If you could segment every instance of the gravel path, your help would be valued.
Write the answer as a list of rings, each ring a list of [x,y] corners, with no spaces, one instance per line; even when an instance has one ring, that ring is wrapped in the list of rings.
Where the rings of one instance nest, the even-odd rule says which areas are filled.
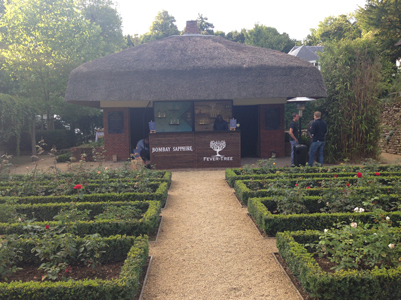
[[[174,171],[166,209],[162,211],[163,218],[162,231],[157,242],[151,244],[150,253],[153,257],[153,260],[143,296],[143,300],[160,299],[220,299],[299,299],[296,291],[274,260],[271,253],[276,252],[275,239],[263,239],[260,235],[247,215],[247,208],[241,208],[233,193],[233,189],[229,188],[224,179],[224,170],[216,171]]]

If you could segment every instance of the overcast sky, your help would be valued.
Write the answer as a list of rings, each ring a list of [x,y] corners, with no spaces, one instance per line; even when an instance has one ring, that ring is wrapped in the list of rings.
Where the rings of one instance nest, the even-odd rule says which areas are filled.
[[[187,20],[195,20],[199,13],[208,18],[208,21],[214,24],[216,30],[227,32],[234,30],[251,29],[257,23],[276,28],[280,33],[287,32],[292,39],[303,40],[309,33],[309,29],[317,27],[320,21],[331,15],[336,16],[354,11],[359,7],[365,5],[366,0],[338,0],[334,1],[320,0],[307,0],[301,1],[289,0],[249,0],[245,1],[209,0],[162,0],[139,1],[133,0],[115,0],[118,6],[117,8],[123,19],[123,34],[143,34],[148,31],[157,13],[163,9],[176,18],[176,24],[179,30],[183,30]]]

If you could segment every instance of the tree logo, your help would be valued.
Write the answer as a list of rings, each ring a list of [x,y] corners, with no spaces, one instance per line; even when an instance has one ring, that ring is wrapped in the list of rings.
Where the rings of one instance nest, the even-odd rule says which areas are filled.
[[[226,146],[226,142],[225,140],[217,141],[212,140],[211,142],[210,140],[210,148],[216,151],[216,155],[213,157],[224,157],[224,155],[220,155],[219,152],[223,150]]]

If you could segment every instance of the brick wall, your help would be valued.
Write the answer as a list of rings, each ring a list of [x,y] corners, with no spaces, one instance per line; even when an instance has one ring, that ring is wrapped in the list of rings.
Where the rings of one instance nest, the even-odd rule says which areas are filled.
[[[117,155],[117,161],[123,161],[127,160],[130,155],[130,147],[131,143],[130,138],[130,119],[129,108],[103,108],[104,130],[105,132],[104,139],[106,154],[106,160],[112,160],[113,155]],[[122,111],[124,120],[124,133],[119,133],[109,134],[108,121],[108,113],[114,111]]]
[[[260,157],[265,158],[271,158],[272,151],[276,151],[276,157],[285,157],[285,147],[284,124],[284,104],[270,104],[268,105],[260,105],[259,114],[260,126],[259,130],[260,152]],[[265,108],[280,108],[280,118],[281,124],[279,130],[265,130]]]
[[[185,34],[200,34],[199,31],[198,25],[196,20],[194,21],[187,21],[186,24],[185,30]]]

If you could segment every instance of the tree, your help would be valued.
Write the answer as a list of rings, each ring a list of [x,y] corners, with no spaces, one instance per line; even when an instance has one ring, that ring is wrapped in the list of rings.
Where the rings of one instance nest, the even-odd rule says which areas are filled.
[[[51,118],[57,105],[62,101],[69,74],[71,70],[83,63],[99,56],[103,47],[100,28],[84,19],[77,9],[74,0],[13,0],[5,4],[5,12],[1,19],[0,28],[0,42],[6,45],[1,51],[0,55],[4,57],[4,63],[3,67],[19,84],[18,95],[24,95],[36,100],[37,107],[41,107],[43,113],[47,114],[48,128],[51,128]]]
[[[213,31],[214,25],[211,23],[207,22],[208,20],[208,18],[203,16],[202,14],[198,14],[197,21],[198,27],[201,34],[206,35],[213,35],[214,33],[214,29]]]
[[[226,38],[231,41],[241,43],[245,43],[245,39],[246,29],[241,29],[241,31],[239,32],[235,30],[235,31],[228,32],[226,35]]]
[[[5,150],[1,147],[5,147],[7,142],[9,141],[11,137],[16,137],[17,144],[16,145],[16,154],[19,155],[19,147],[22,129],[28,127],[33,126],[34,119],[37,112],[37,108],[33,104],[32,102],[27,99],[14,97],[6,94],[0,94],[0,150]]]
[[[112,0],[80,0],[79,6],[86,20],[88,20],[92,23],[99,25],[101,32],[101,36],[103,40],[104,47],[102,52],[102,56],[103,56],[120,51],[126,46],[126,42],[122,33],[122,21],[121,17],[117,11],[114,7],[115,5]]]
[[[324,21],[320,22],[317,29],[310,29],[310,33],[304,41],[304,44],[309,46],[318,45],[327,42],[331,42],[338,41],[344,39],[353,39],[360,38],[362,31],[359,26],[355,19],[353,14],[345,15],[344,14],[337,17],[331,16],[324,19]]]
[[[280,34],[275,28],[269,27],[263,25],[255,24],[254,28],[245,32],[244,37],[245,35],[245,44],[267,48],[287,53],[295,46],[296,40],[292,40],[287,33]]]
[[[376,158],[378,154],[378,143],[380,136],[379,123],[381,104],[379,98],[382,91],[382,82],[380,58],[374,39],[358,39],[354,40],[343,40],[325,44],[325,50],[320,56],[321,69],[327,88],[328,97],[320,102],[317,109],[321,111],[329,129],[325,150],[328,154],[328,159],[332,161],[347,159]]]
[[[393,65],[397,59],[401,57],[401,47],[393,47],[401,37],[401,0],[367,0],[365,7],[361,7],[357,12],[356,17],[365,35],[373,35],[377,42],[377,45],[382,53],[382,57],[387,58]]]
[[[147,33],[146,33],[140,37],[139,42],[141,44],[173,35],[178,35],[179,31],[175,23],[176,21],[174,17],[169,15],[168,11],[163,10],[157,14],[154,21],[153,20],[152,25],[149,29],[151,30]]]

